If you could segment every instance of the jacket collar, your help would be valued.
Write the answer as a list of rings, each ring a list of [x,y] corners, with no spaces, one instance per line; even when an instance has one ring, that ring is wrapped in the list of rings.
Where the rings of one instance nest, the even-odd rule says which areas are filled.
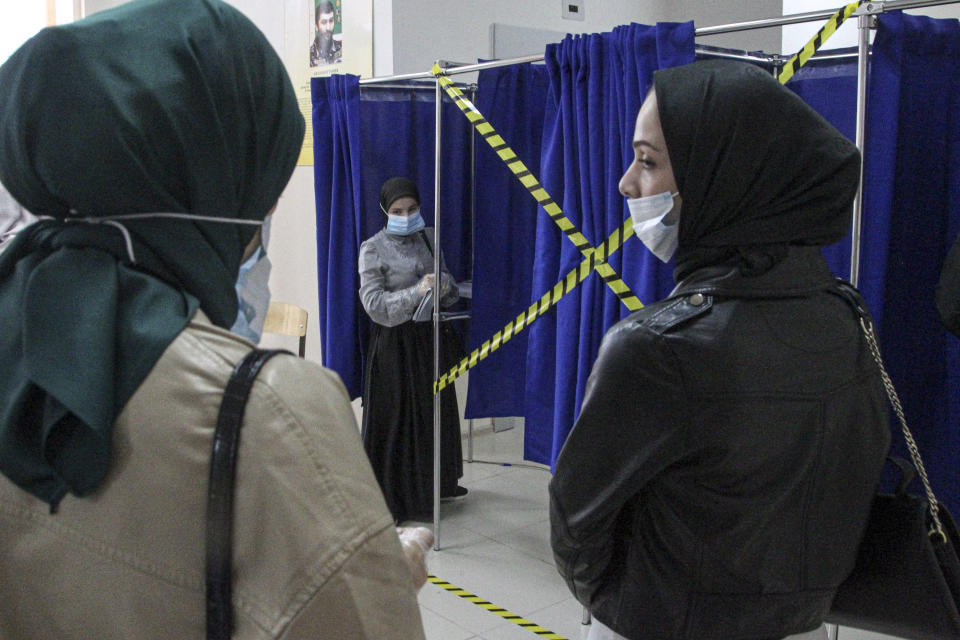
[[[759,297],[768,298],[801,296],[833,287],[835,280],[817,246],[795,246],[791,245],[786,257],[766,273],[751,277],[742,276],[737,265],[723,264],[709,265],[696,270],[679,283],[670,294],[669,298],[696,293],[726,297]]]

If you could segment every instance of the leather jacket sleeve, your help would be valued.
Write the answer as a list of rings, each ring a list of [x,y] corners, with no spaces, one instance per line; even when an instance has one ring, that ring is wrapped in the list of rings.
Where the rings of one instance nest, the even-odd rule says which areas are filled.
[[[588,382],[581,413],[562,450],[550,486],[551,542],[557,568],[580,603],[589,605],[608,572],[628,546],[636,507],[642,500],[642,491],[662,470],[684,455],[687,420],[683,414],[682,381],[678,362],[659,334],[635,321],[628,320],[615,327],[605,338]]]

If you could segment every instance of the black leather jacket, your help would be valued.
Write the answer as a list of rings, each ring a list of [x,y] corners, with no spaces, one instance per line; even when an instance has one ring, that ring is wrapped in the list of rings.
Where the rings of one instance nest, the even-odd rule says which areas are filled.
[[[682,639],[779,639],[820,625],[837,587],[851,570],[890,440],[885,392],[850,303],[834,293],[837,286],[817,248],[791,248],[787,258],[765,274],[748,278],[731,266],[710,266],[695,271],[665,300],[640,310],[612,327],[605,337],[588,383],[581,414],[561,453],[550,485],[552,544],[558,569],[579,601],[590,608],[596,618],[622,635],[650,640]]]

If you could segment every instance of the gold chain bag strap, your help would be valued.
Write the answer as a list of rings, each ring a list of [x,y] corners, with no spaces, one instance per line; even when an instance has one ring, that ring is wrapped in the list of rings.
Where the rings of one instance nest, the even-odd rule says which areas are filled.
[[[960,640],[960,560],[957,555],[960,539],[950,513],[936,499],[914,438],[907,425],[901,402],[883,363],[871,318],[858,291],[849,283],[838,281],[836,292],[853,307],[893,409],[896,414],[912,460],[912,466],[905,460],[891,458],[901,470],[902,477],[895,494],[876,493],[853,572],[839,587],[826,620],[833,623],[915,640]],[[906,488],[918,472],[925,491],[925,496],[910,495]]]
[[[891,405],[899,420],[902,433],[906,442],[914,468],[918,472],[926,494],[930,519],[930,527],[928,532],[931,537],[938,535],[942,542],[947,542],[947,537],[939,517],[940,506],[934,494],[915,440],[907,424],[899,397],[883,363],[871,320],[866,317],[860,316],[859,321],[872,355],[879,368],[882,380]]]

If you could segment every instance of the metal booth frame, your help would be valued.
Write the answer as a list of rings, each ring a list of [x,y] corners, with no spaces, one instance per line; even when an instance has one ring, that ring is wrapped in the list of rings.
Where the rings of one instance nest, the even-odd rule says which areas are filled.
[[[861,162],[864,156],[868,65],[870,49],[870,33],[876,26],[876,16],[888,11],[954,4],[960,0],[879,0],[875,2],[865,2],[850,16],[858,18],[858,49],[856,54],[816,55],[816,59],[846,58],[854,56],[858,59],[855,143],[861,154]],[[440,82],[431,71],[420,72],[361,79],[359,85],[384,85],[413,80],[433,80],[435,87],[435,115],[434,219],[435,236],[438,247],[441,234],[442,217],[441,210],[442,112],[443,91]],[[699,28],[695,29],[695,36],[699,37],[826,20],[833,16],[836,10],[822,10],[788,15],[780,17]],[[440,550],[440,412],[439,391],[435,391],[433,426],[434,446],[433,528],[435,539],[434,550]],[[854,203],[851,236],[850,282],[857,287],[859,276],[863,196],[863,165]],[[500,67],[544,61],[544,54],[539,54],[475,64],[458,64],[440,60],[436,61],[447,77]],[[440,344],[440,322],[464,317],[463,314],[446,314],[441,312],[438,304],[434,304],[432,320],[434,380],[439,379],[442,373],[439,360]],[[730,58],[772,64],[776,74],[788,58],[778,54],[765,56],[714,51],[698,47],[696,51],[717,57]],[[475,188],[474,161],[473,157],[475,134],[471,138],[471,193]],[[440,249],[434,251],[434,273],[440,273]],[[440,300],[440,278],[434,282],[433,299]],[[468,460],[472,461],[472,428],[471,424]],[[474,201],[471,197],[471,215]]]

